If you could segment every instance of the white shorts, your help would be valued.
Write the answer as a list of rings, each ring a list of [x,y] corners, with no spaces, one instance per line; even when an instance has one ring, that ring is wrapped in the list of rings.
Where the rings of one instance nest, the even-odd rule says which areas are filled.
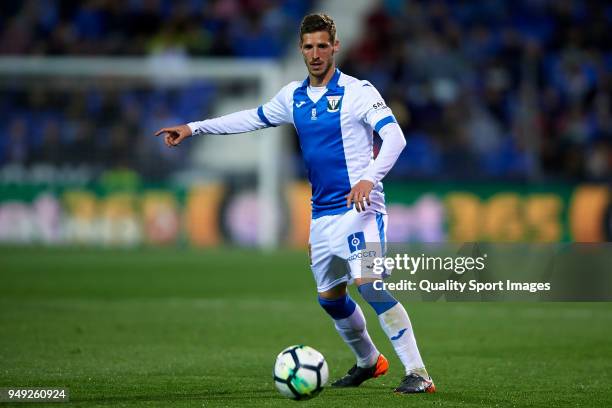
[[[384,256],[385,250],[387,223],[387,216],[370,208],[363,212],[358,213],[354,208],[343,214],[325,216],[311,220],[309,249],[311,267],[316,283],[318,292],[324,292],[343,282],[348,282],[363,276],[364,261],[372,263],[374,258]]]

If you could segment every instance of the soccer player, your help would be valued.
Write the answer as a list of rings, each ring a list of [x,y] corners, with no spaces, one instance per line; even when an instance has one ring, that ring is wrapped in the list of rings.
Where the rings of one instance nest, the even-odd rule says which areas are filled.
[[[347,283],[354,282],[360,294],[374,309],[384,330],[407,372],[394,392],[401,393],[435,392],[435,385],[426,370],[418,349],[410,320],[403,306],[387,291],[374,289],[374,277],[363,276],[359,253],[365,249],[365,243],[378,243],[381,253],[377,256],[384,256],[387,217],[381,180],[392,167],[406,144],[403,134],[392,113],[371,83],[346,75],[336,68],[335,55],[340,51],[334,21],[325,14],[306,15],[301,23],[299,44],[309,76],[303,81],[294,81],[284,87],[268,102],[258,107],[211,119],[160,129],[155,135],[165,134],[165,143],[170,147],[178,146],[186,137],[201,134],[234,134],[285,124],[293,124],[296,129],[312,189],[312,219],[310,229],[311,268],[317,285],[319,303],[331,317],[339,334],[356,356],[356,363],[346,374],[331,385],[337,387],[356,387],[366,380],[386,374],[389,362],[377,349],[369,335],[361,308],[347,293]],[[377,131],[383,141],[378,156],[373,160],[373,131]]]

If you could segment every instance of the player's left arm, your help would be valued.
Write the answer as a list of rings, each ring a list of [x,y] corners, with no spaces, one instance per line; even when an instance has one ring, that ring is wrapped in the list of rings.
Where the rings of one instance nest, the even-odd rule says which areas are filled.
[[[386,105],[383,99],[375,88],[369,82],[364,82],[361,89],[361,99],[362,103],[357,105],[357,113],[362,119],[364,123],[370,125],[380,136],[383,142],[378,155],[370,164],[359,182],[354,185],[347,196],[347,207],[354,203],[357,211],[365,211],[366,205],[370,205],[369,195],[376,184],[382,180],[394,165],[406,144],[403,133],[391,111]]]

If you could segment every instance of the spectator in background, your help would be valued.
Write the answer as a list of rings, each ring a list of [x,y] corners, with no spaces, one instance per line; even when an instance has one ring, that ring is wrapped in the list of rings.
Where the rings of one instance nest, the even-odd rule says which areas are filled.
[[[28,162],[29,156],[27,135],[28,133],[26,120],[17,118],[10,123],[7,129],[7,136],[8,142],[6,146],[6,162],[13,164],[19,164],[24,165]]]
[[[199,0],[183,1],[145,0],[134,2],[126,2],[118,0],[88,0],[83,2],[26,0],[0,6],[4,29],[0,29],[0,54],[22,55],[27,54],[70,55],[144,55],[152,52],[159,53],[166,49],[180,50],[191,55],[215,55],[257,57],[278,57],[284,53],[288,45],[285,36],[288,27],[293,27],[303,13],[310,8],[311,1],[253,0],[246,1],[228,0]]]
[[[466,177],[528,179],[532,178],[612,180],[610,153],[612,149],[611,91],[612,45],[608,37],[612,7],[604,2],[589,0],[487,2],[404,0],[384,0],[364,19],[362,39],[351,49],[344,52],[343,71],[373,82],[393,107],[394,112],[405,112],[406,121],[399,121],[409,142],[394,170],[399,177]],[[22,2],[0,2],[0,55],[144,55],[169,56],[178,66],[190,56],[280,57],[293,42],[283,37],[314,2],[287,0],[195,0],[183,1],[155,0],[123,1],[119,0],[47,1],[26,0]],[[70,161],[106,164],[104,156],[123,143],[115,131],[141,135],[151,133],[139,124],[155,121],[160,128],[164,119],[185,115],[184,103],[174,103],[161,110],[154,108],[168,96],[152,93],[135,96],[133,90],[119,89],[111,81],[97,84],[91,90],[59,92],[34,82],[26,93],[0,93],[8,137],[0,142],[0,165],[11,161],[25,164],[42,158],[40,145],[55,132],[30,125],[47,121],[51,116],[61,128],[64,158],[69,151]],[[177,160],[135,142],[128,149],[124,162],[151,177],[161,177],[156,161]],[[183,99],[191,101],[195,96],[182,91]],[[207,102],[202,98],[199,111],[205,110]],[[174,65],[158,64],[166,69]]]
[[[416,140],[423,156],[434,156],[440,148],[444,168],[433,168],[435,173],[452,175],[472,173],[474,163],[484,163],[480,175],[513,178],[550,177],[612,179],[612,169],[605,164],[610,140],[596,136],[607,133],[600,128],[607,121],[594,118],[610,116],[610,106],[595,108],[595,95],[610,95],[611,43],[605,39],[612,8],[602,2],[570,0],[561,1],[467,2],[414,0],[407,2],[386,0],[365,19],[364,38],[355,45],[342,65],[345,71],[368,79],[388,93],[393,92],[406,106],[413,120],[403,128],[409,143],[404,155],[410,155],[411,140]],[[589,157],[593,157],[597,164],[587,165]],[[423,143],[424,137],[436,143]],[[431,160],[432,166],[441,164]],[[404,175],[414,174],[409,169]]]
[[[56,119],[50,119],[45,121],[42,127],[42,143],[35,151],[35,161],[47,164],[56,165],[60,165],[64,160],[64,147],[61,138],[61,132],[59,124]]]
[[[71,133],[71,141],[64,153],[63,156],[68,162],[74,165],[94,165],[99,161],[96,150],[95,143],[95,126],[89,121],[79,118],[70,124]]]

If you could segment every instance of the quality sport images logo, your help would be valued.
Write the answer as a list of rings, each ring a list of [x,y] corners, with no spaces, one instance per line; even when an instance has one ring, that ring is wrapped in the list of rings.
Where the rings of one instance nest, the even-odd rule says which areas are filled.
[[[365,258],[376,257],[376,251],[371,250],[366,252],[366,244],[365,237],[363,231],[359,231],[354,233],[347,236],[347,240],[349,251],[352,254],[346,259],[349,261]]]

